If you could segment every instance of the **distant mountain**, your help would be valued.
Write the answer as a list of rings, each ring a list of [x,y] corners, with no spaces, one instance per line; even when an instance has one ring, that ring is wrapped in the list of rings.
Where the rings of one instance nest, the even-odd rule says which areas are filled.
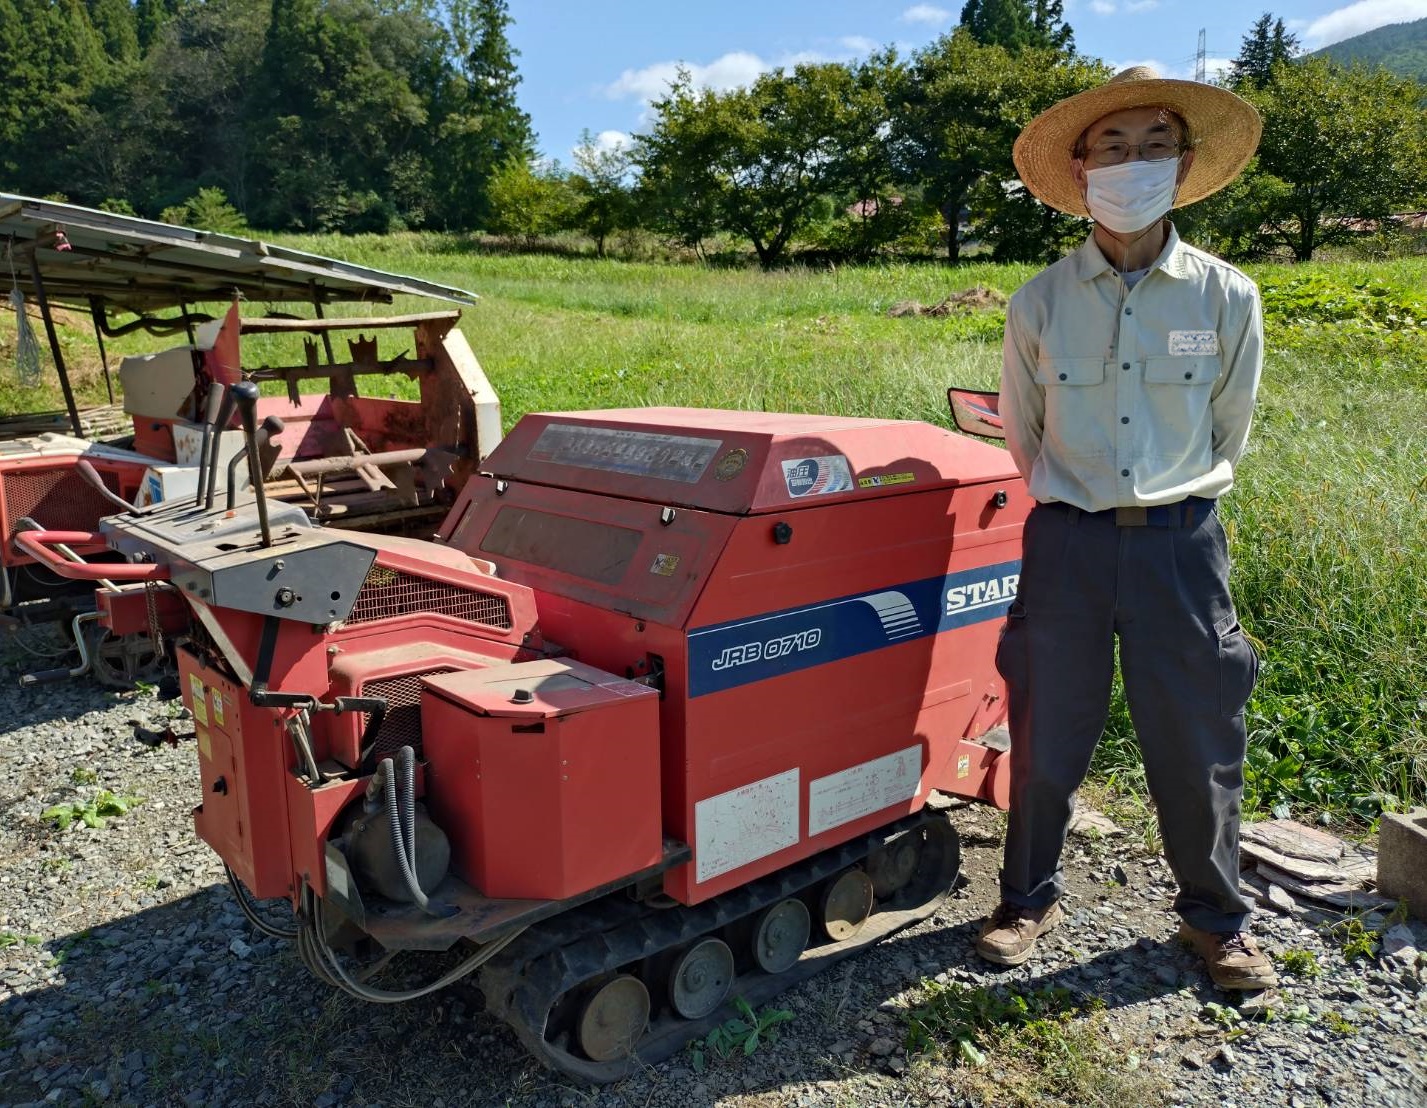
[[[1358,60],[1370,66],[1380,65],[1396,73],[1427,82],[1427,17],[1413,22],[1384,26],[1334,44],[1316,52],[1347,64]]]

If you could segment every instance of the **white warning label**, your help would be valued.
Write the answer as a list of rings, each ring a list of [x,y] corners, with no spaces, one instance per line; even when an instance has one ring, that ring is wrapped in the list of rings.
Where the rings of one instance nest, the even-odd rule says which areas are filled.
[[[921,772],[921,749],[913,746],[812,781],[809,788],[809,835],[813,836],[915,796],[919,787]]]
[[[799,839],[799,770],[795,768],[698,802],[695,806],[695,846],[696,880],[702,882],[796,844]]]

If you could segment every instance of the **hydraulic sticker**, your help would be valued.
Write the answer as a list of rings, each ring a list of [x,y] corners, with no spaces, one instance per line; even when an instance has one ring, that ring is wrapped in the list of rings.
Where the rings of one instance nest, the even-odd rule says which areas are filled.
[[[793,460],[785,460],[781,462],[788,494],[792,499],[848,491],[853,488],[851,472],[847,459],[842,455],[829,455]]]

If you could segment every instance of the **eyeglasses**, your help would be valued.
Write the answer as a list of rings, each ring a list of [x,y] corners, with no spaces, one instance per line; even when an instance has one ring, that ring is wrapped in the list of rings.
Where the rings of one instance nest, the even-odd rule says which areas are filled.
[[[1113,142],[1097,144],[1089,148],[1084,156],[1099,166],[1109,166],[1121,164],[1126,161],[1132,151],[1136,151],[1141,159],[1148,161],[1164,160],[1177,156],[1182,148],[1178,142],[1162,139],[1154,139],[1138,144],[1132,144],[1121,142]]]

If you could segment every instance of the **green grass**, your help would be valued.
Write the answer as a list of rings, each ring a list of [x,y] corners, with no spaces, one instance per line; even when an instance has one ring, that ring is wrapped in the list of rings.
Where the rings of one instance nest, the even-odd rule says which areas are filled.
[[[1242,620],[1263,656],[1259,687],[1250,707],[1247,811],[1327,811],[1360,822],[1427,793],[1427,337],[1330,321],[1312,325],[1272,321],[1256,428],[1223,515],[1231,535],[1235,593]],[[900,299],[932,302],[977,283],[1012,293],[1036,267],[906,265],[780,272],[530,255],[474,254],[454,236],[409,234],[384,237],[302,237],[283,240],[297,247],[473,290],[483,297],[460,324],[502,399],[507,427],[526,412],[659,404],[799,411],[921,419],[944,425],[947,384],[994,386],[1000,366],[1000,316],[889,319],[885,310]],[[1321,277],[1327,288],[1373,283],[1406,302],[1425,297],[1427,258],[1371,264],[1358,262],[1253,267],[1251,274],[1273,286]],[[1098,770],[1129,790],[1138,787],[1133,736],[1121,701],[1097,760]],[[11,316],[0,312],[0,405],[44,406],[13,384]],[[104,395],[84,330],[66,334],[87,400]],[[245,350],[247,363],[292,364],[302,359],[295,339],[268,339]],[[135,336],[111,344],[111,356],[158,348],[163,342]],[[405,378],[387,378],[373,391],[411,397],[414,388]],[[381,353],[392,357],[410,343],[403,333],[381,333]],[[403,298],[392,310],[429,310],[431,303]]]
[[[910,1078],[914,1086],[925,1077],[920,1070],[928,1066],[974,1103],[1017,1105],[1068,1104],[1129,1106],[1160,1103],[1157,1082],[1139,1070],[1140,1058],[1115,1046],[1106,1036],[1103,1003],[1097,999],[1077,1000],[1064,988],[1046,988],[1024,993],[923,980],[919,1004],[907,1014],[907,1046],[917,1063]]]

